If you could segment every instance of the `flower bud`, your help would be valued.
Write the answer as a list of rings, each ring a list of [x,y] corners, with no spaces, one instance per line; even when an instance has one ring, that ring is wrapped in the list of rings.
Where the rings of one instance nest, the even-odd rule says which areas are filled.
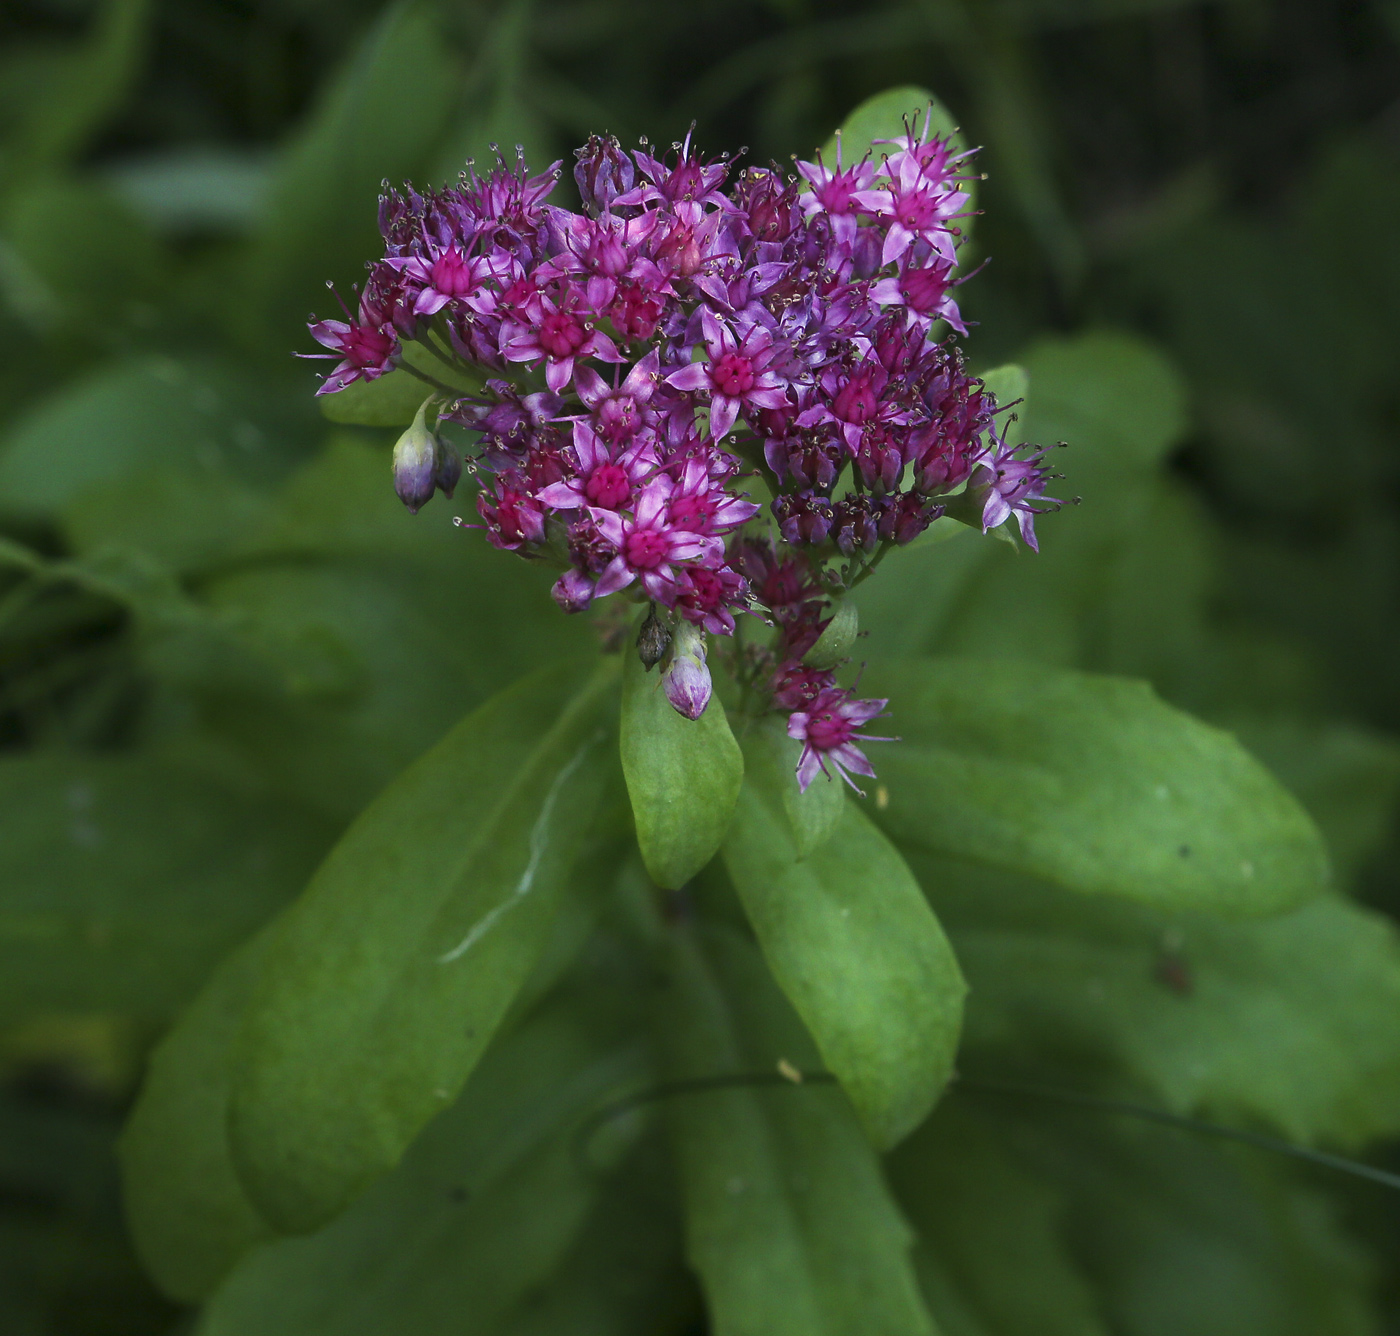
[[[463,463],[461,455],[457,448],[439,438],[437,442],[437,458],[434,471],[434,481],[437,489],[450,499],[462,475]]]
[[[670,631],[656,616],[653,609],[643,622],[638,635],[637,648],[639,658],[648,673],[665,655],[672,639]]]
[[[813,646],[802,658],[803,666],[819,669],[832,669],[847,658],[857,636],[859,623],[858,611],[854,603],[843,599],[836,606],[830,619]]]
[[[573,171],[584,207],[594,213],[607,209],[613,199],[631,189],[635,178],[635,168],[629,156],[623,152],[617,139],[613,136],[601,137],[593,134],[585,147],[574,150],[578,160]]]
[[[711,697],[711,679],[706,660],[706,648],[704,634],[690,622],[682,620],[678,625],[671,642],[671,659],[663,673],[663,684],[666,695],[673,708],[687,719],[696,720],[704,713]]]
[[[571,569],[563,574],[555,583],[551,591],[553,597],[562,610],[567,613],[576,613],[584,610],[591,604],[594,594],[594,581],[584,573],[575,569]]]
[[[420,407],[411,426],[401,436],[394,447],[393,456],[394,485],[396,493],[411,512],[416,513],[433,495],[437,485],[435,477],[439,452],[439,443],[435,434],[426,425],[425,412],[433,401],[430,396]]]

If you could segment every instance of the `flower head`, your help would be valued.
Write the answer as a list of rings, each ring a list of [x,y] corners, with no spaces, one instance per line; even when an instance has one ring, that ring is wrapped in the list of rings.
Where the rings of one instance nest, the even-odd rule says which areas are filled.
[[[885,708],[840,686],[826,651],[811,654],[846,590],[869,574],[888,549],[912,541],[947,509],[989,529],[1014,517],[1027,544],[1036,545],[1033,517],[1048,507],[1043,451],[1007,444],[995,401],[937,329],[965,330],[957,304],[965,155],[932,131],[931,112],[860,158],[797,163],[797,177],[759,165],[732,176],[729,159],[702,157],[688,136],[667,155],[623,151],[615,138],[594,136],[574,156],[580,211],[550,202],[560,164],[531,176],[520,153],[441,191],[386,190],[379,203],[384,246],[352,314],[312,324],[311,334],[335,363],[320,393],[375,379],[401,365],[405,343],[422,340],[431,354],[410,366],[432,380],[439,432],[428,431],[423,412],[395,449],[394,485],[411,510],[469,476],[488,542],[555,568],[554,601],[571,614],[614,596],[645,603],[667,697],[681,714],[696,719],[710,701],[712,668],[732,668],[751,709],[788,713],[790,735],[804,743],[796,777],[804,790],[817,775],[870,776],[863,728]],[[771,500],[766,513],[747,493],[756,476]],[[770,628],[738,641],[739,616]],[[451,431],[466,433],[466,466]]]

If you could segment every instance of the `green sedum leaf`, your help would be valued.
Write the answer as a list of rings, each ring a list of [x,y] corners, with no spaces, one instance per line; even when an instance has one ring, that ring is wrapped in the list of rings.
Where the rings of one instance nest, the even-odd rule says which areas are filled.
[[[227,1123],[231,1048],[259,975],[269,934],[265,931],[245,944],[219,967],[191,1007],[152,1054],[146,1081],[121,1137],[120,1154],[127,1221],[139,1256],[163,1291],[176,1300],[193,1303],[206,1297],[242,1255],[275,1233],[253,1206],[235,1172],[230,1154]]]
[[[1023,418],[1026,412],[1030,385],[1029,374],[1023,366],[1013,363],[1008,363],[983,372],[979,375],[986,387],[996,398],[998,404],[1003,406],[1021,401],[1015,411]]]
[[[216,960],[286,903],[304,881],[332,836],[329,826],[285,805],[251,798],[197,773],[141,755],[96,757],[36,753],[6,757],[0,766],[0,1015],[13,1020],[43,1010],[132,1012],[162,1020],[191,998]]]
[[[572,665],[528,678],[468,717],[385,790],[351,827],[277,928],[236,1049],[230,1123],[235,1165],[258,1209],[283,1232],[307,1232],[332,1217],[397,1160],[421,1127],[455,1097],[535,962],[608,780],[606,736],[616,667],[608,662],[585,685]]]
[[[951,948],[901,855],[852,803],[845,803],[833,834],[817,856],[802,862],[784,810],[782,787],[774,789],[772,769],[761,766],[747,784],[724,847],[725,864],[775,977],[811,1032],[828,1068],[839,1078],[873,1141],[882,1148],[895,1144],[928,1114],[949,1076],[957,1046],[965,987]],[[779,784],[796,783],[789,773]]]
[[[890,1179],[919,1237],[915,1255],[919,1277],[939,1324],[960,1336],[964,1330],[990,1336],[1107,1336],[1093,1291],[1069,1249],[1065,1228],[1067,1197],[1056,1185],[1017,1162],[997,1110],[957,1096],[948,1100],[889,1160]]]
[[[744,760],[717,695],[713,695],[699,720],[687,720],[673,709],[663,691],[660,672],[647,673],[635,652],[625,652],[620,743],[622,763],[643,860],[652,879],[661,887],[674,889],[684,884],[711,860],[724,838],[743,780]]]
[[[840,822],[846,806],[846,784],[821,776],[802,793],[795,781],[796,768],[801,755],[802,743],[787,736],[785,726],[777,717],[762,720],[746,737],[748,763],[755,776],[755,781],[771,793],[780,793],[783,807],[799,859],[805,859],[826,843]]]
[[[278,1240],[259,1248],[235,1270],[205,1309],[198,1336],[378,1336],[400,1332],[423,1336],[487,1336],[524,1297],[548,1280],[572,1247],[600,1191],[605,1173],[630,1146],[645,1124],[635,1118],[591,1139],[588,1163],[582,1162],[576,1133],[584,1116],[647,1077],[643,1048],[622,1017],[604,1014],[586,995],[564,992],[488,1053],[463,1096],[428,1127],[397,1166],[339,1218],[308,1237]]]
[[[908,1257],[911,1235],[882,1181],[878,1162],[839,1089],[808,1084],[790,1087],[738,1087],[678,1093],[666,1102],[684,1194],[688,1257],[702,1279],[714,1336],[933,1336],[933,1325],[921,1302]],[[663,1014],[663,1041],[672,1078],[689,1081],[734,1072],[774,1072],[778,1061],[809,1069],[816,1057],[809,1038],[776,989],[753,948],[733,933],[714,932],[703,943],[684,928],[671,937],[669,1002]]]
[[[1177,1333],[1228,1336],[1375,1336],[1368,1261],[1342,1227],[1336,1203],[1291,1181],[1289,1170],[1262,1155],[1152,1128],[1078,1115],[1039,1119],[1037,1129],[1019,1129],[1014,1145],[1034,1147],[1035,1167],[1069,1198],[1065,1232],[1073,1253],[1092,1283],[1108,1330],[1126,1336],[1173,1336]]]
[[[1009,1063],[1039,1080],[1145,1091],[1169,1110],[1248,1125],[1263,1122],[1291,1140],[1357,1146],[1400,1130],[1400,938],[1387,919],[1336,897],[1319,897],[1286,914],[1248,922],[1195,913],[1170,913],[1113,899],[1087,899],[1038,882],[955,861],[915,856],[912,863],[940,910],[972,987],[963,1045],[970,1067],[983,1058]]]
[[[959,855],[1038,876],[1084,893],[1117,895],[1173,910],[1202,909],[1238,915],[1277,913],[1322,892],[1329,881],[1323,841],[1300,805],[1231,736],[1161,703],[1145,683],[1009,663],[945,660],[880,670],[871,691],[894,699],[903,741],[882,755],[882,825],[898,840],[932,852]]]

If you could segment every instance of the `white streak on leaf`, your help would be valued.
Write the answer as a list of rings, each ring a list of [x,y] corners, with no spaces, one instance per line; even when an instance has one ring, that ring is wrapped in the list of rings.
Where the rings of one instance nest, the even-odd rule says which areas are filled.
[[[531,831],[529,843],[529,857],[525,868],[511,895],[493,908],[476,924],[458,945],[438,958],[440,964],[451,963],[461,957],[487,933],[506,912],[518,904],[530,891],[548,840],[548,827],[560,790],[582,762],[587,753],[603,735],[601,731],[587,741],[556,776],[549,789]]]

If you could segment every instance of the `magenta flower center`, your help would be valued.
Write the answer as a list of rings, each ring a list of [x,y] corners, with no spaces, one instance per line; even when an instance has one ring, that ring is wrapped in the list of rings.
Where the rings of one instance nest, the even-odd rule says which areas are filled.
[[[541,320],[538,336],[539,345],[549,356],[558,359],[572,357],[586,340],[586,333],[581,323],[569,312],[557,311],[548,314]]]
[[[850,720],[833,710],[824,710],[809,717],[806,732],[807,740],[815,750],[825,752],[833,750],[849,742],[856,731]]]
[[[393,350],[393,336],[380,329],[368,326],[356,325],[344,337],[343,350],[347,359],[357,367],[365,368],[382,364]]]
[[[821,203],[827,212],[836,215],[848,214],[852,212],[854,189],[854,183],[845,172],[834,177],[820,188],[817,193]]]
[[[469,267],[459,251],[454,248],[446,251],[435,261],[430,271],[432,288],[453,300],[471,295],[473,288]]]
[[[600,436],[611,442],[623,440],[633,435],[636,429],[638,413],[636,401],[626,394],[606,398],[596,407],[596,428]]]
[[[673,524],[679,529],[692,532],[702,532],[713,515],[715,504],[711,499],[697,495],[683,495],[672,502],[670,506],[670,517]]]
[[[935,268],[911,270],[902,277],[900,286],[910,307],[922,314],[929,313],[941,302],[948,287],[946,276]]]
[[[652,529],[634,530],[626,539],[625,554],[628,564],[637,569],[654,569],[663,563],[669,554],[670,542],[663,532]]]
[[[595,469],[585,487],[585,494],[590,501],[603,508],[616,509],[630,497],[631,485],[627,473],[619,464],[609,462]]]
[[[718,393],[731,397],[740,397],[753,387],[756,377],[751,361],[738,352],[728,351],[721,354],[715,361],[710,371],[710,377],[713,387]]]

